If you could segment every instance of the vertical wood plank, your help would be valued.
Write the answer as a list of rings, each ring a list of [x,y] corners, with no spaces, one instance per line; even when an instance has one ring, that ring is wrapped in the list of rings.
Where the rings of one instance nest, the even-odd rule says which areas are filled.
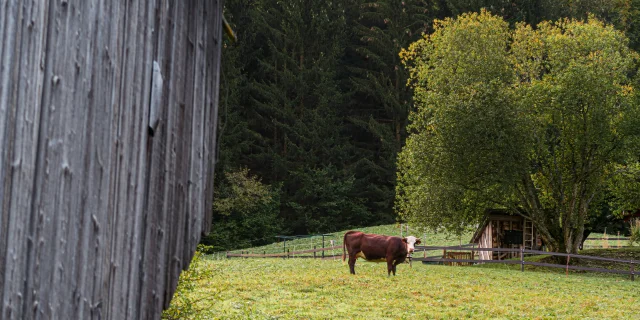
[[[1,2],[0,23],[1,46],[0,53],[0,206],[2,212],[0,219],[0,319],[58,318],[63,319],[157,319],[173,294],[181,270],[187,267],[202,231],[209,230],[213,182],[221,38],[221,2],[200,0],[176,1],[163,0],[145,1],[141,0],[29,1],[7,0]],[[158,61],[167,84],[163,89],[159,117],[159,131],[152,137],[147,134],[153,61]]]

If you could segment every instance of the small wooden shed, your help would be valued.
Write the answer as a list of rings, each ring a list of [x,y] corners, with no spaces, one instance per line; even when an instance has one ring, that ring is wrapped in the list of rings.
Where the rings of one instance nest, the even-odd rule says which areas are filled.
[[[476,244],[480,248],[514,248],[518,249],[522,247],[526,249],[540,249],[542,245],[541,240],[536,231],[531,220],[518,215],[510,214],[507,210],[495,209],[488,209],[484,220],[475,232],[470,242]],[[518,254],[506,252],[500,252],[480,251],[478,254],[478,259],[483,260],[499,260],[513,258]]]

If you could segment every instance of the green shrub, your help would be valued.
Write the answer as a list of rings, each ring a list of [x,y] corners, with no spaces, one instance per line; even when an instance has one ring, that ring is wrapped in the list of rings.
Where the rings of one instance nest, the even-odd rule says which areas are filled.
[[[640,219],[634,219],[630,221],[630,230],[631,234],[629,239],[630,245],[633,245],[633,243],[637,243],[640,244]]]
[[[163,311],[162,319],[172,320],[175,319],[197,319],[199,314],[204,310],[210,308],[214,301],[220,300],[219,296],[227,287],[221,287],[213,290],[213,294],[204,296],[200,296],[194,294],[201,285],[205,282],[209,282],[220,274],[217,269],[211,267],[206,265],[203,255],[204,251],[211,250],[212,247],[208,246],[199,245],[188,269],[182,272],[175,292],[169,308]]]
[[[247,168],[225,173],[223,180],[214,192],[213,215],[213,224],[210,233],[201,240],[201,244],[211,245],[215,247],[215,251],[221,251],[252,247],[269,243],[275,240],[275,235],[282,232],[282,220],[278,217],[280,202],[280,194],[277,188],[262,183],[259,177],[251,175]]]

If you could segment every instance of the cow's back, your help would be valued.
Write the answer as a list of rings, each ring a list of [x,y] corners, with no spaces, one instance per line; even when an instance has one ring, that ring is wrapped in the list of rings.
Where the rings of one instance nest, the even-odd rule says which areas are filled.
[[[366,234],[362,236],[362,240],[360,248],[363,253],[366,257],[366,260],[378,260],[386,258],[390,245],[393,245],[393,237],[371,234]]]

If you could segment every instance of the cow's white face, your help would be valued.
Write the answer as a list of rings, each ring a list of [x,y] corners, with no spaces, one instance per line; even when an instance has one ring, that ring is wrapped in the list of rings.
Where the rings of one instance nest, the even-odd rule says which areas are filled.
[[[415,250],[415,245],[422,243],[420,239],[413,236],[408,236],[404,238],[403,237],[403,242],[407,243],[407,249],[409,254],[413,253]]]

